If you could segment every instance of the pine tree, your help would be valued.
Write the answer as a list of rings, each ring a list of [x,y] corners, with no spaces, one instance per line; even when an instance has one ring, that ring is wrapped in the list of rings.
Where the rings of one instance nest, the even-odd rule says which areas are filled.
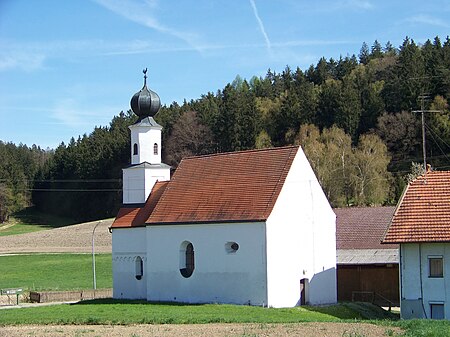
[[[363,42],[362,46],[360,50],[359,57],[359,62],[364,65],[368,63],[370,58],[370,53],[369,48],[366,42]]]

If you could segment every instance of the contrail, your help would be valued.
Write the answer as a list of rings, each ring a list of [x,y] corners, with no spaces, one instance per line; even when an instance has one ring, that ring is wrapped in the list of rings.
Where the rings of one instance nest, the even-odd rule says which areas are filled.
[[[264,37],[269,52],[271,52],[271,43],[268,36],[266,32],[262,21],[258,13],[255,2],[254,0],[249,0],[251,5],[252,6],[255,17],[258,22],[260,29]]]

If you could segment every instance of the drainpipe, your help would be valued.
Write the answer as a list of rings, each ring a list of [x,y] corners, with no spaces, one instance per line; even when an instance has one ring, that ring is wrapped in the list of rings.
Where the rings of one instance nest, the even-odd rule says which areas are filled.
[[[400,244],[399,251],[399,270],[400,288],[400,306],[401,308],[401,303],[403,299],[403,281],[402,277],[403,277],[402,269],[404,262],[402,264],[402,250],[403,246],[404,245]]]
[[[422,269],[422,256],[421,243],[419,243],[419,261],[420,283],[421,301],[423,312],[426,320],[428,318],[425,310],[423,294],[423,288]]]

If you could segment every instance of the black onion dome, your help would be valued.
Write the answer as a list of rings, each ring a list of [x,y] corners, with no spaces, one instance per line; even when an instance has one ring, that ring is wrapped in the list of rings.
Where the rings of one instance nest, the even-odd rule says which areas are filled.
[[[132,111],[138,116],[140,120],[144,118],[149,116],[153,117],[159,110],[161,106],[160,98],[157,93],[153,91],[148,89],[146,84],[147,74],[146,76],[147,70],[146,68],[143,72],[144,72],[144,86],[140,91],[133,95],[130,103]]]

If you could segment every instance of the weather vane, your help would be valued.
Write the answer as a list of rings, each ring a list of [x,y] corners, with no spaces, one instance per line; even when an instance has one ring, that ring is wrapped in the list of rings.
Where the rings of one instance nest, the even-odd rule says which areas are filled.
[[[147,68],[146,67],[143,71],[144,75],[144,85],[146,85],[146,84],[147,74],[146,76],[147,72]]]

